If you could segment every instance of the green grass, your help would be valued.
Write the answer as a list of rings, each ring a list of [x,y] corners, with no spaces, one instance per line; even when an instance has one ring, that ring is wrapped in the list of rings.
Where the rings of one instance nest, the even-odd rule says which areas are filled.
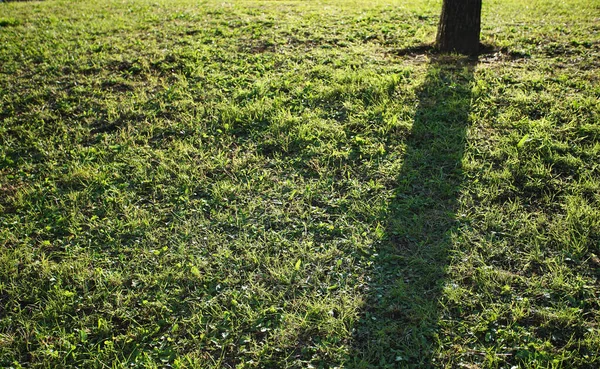
[[[1,2],[0,7],[0,367],[27,368],[312,368],[597,368],[600,364],[600,54],[599,0],[484,1],[482,40],[496,50],[474,60],[405,52],[434,39],[441,1],[112,1]]]

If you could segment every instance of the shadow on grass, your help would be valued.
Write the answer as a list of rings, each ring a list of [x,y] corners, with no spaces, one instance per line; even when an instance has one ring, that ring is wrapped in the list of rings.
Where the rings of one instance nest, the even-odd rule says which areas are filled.
[[[404,162],[398,177],[398,187],[388,209],[388,222],[385,241],[379,247],[370,277],[369,290],[360,322],[355,329],[348,367],[361,368],[431,367],[435,365],[436,332],[441,310],[440,302],[452,240],[451,236],[456,227],[458,200],[463,180],[461,165],[465,144],[471,96],[471,84],[476,61],[432,56],[425,80],[418,93],[419,102],[404,156]]]

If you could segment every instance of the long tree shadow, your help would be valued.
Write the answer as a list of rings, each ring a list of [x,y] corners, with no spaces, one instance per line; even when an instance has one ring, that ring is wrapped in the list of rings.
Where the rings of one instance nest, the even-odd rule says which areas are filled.
[[[463,180],[461,165],[465,144],[471,98],[471,84],[476,61],[439,56],[428,65],[427,76],[418,93],[419,103],[407,145],[402,168],[398,176],[398,186],[388,210],[389,216],[385,240],[380,247],[370,276],[369,291],[361,320],[355,330],[352,350],[348,366],[358,368],[435,367],[436,327],[440,318],[440,303],[452,240],[452,234],[457,224],[458,198]]]

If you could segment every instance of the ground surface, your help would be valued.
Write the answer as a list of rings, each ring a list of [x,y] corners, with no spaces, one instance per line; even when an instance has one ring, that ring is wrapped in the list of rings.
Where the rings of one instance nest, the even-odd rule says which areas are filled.
[[[0,367],[351,368],[595,368],[600,367],[600,83],[600,1],[484,1],[482,40],[496,49],[475,61],[420,53],[418,45],[433,41],[441,1],[137,1],[50,1],[0,4]]]

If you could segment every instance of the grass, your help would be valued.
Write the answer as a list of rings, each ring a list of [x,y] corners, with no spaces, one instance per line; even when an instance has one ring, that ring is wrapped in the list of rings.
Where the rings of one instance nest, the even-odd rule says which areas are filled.
[[[108,1],[1,2],[0,8],[0,366],[16,368],[160,368],[597,368],[600,364],[600,160],[598,0],[484,1],[482,39],[494,50],[476,60],[406,52],[434,39],[440,1],[368,1]]]

